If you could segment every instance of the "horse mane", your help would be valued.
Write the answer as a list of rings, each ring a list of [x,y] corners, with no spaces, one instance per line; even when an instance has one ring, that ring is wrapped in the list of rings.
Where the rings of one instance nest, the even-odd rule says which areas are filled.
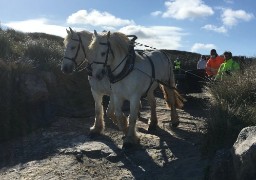
[[[128,49],[130,41],[128,37],[124,34],[120,32],[115,32],[110,35],[109,41],[113,50],[115,51],[115,50],[120,52],[121,51],[125,51],[123,52],[128,53]]]
[[[86,39],[86,43],[87,41],[89,45],[90,42],[92,37],[92,33],[88,31],[84,30],[79,32],[74,31],[75,33],[80,35],[82,39],[83,37]],[[65,37],[63,42],[65,46],[68,44],[73,36],[73,34],[71,33],[67,33],[69,34]]]
[[[115,52],[124,52],[126,54],[128,51],[129,43],[130,41],[128,37],[126,37],[126,35],[120,32],[112,32],[114,33],[110,33],[110,36],[108,40],[115,55]],[[89,49],[96,49],[96,46],[100,43],[107,43],[107,40],[108,32],[103,32],[100,34],[98,34],[97,38],[92,38],[91,42],[89,46]],[[99,41],[98,43],[95,41]]]

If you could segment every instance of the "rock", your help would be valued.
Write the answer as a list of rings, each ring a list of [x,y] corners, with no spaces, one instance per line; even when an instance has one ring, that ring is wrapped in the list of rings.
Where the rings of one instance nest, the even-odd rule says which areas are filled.
[[[27,98],[27,101],[31,103],[41,101],[47,100],[49,95],[48,90],[46,84],[43,79],[38,76],[35,74],[22,74],[19,80],[20,80],[21,86],[20,85],[21,90]]]
[[[24,94],[27,98],[27,106],[29,110],[27,113],[27,116],[32,127],[33,128],[37,128],[39,127],[48,125],[53,119],[54,115],[54,108],[50,101],[49,100],[49,93],[46,82],[45,81],[42,77],[36,74],[22,74],[21,77],[21,89],[24,93]],[[43,73],[45,78],[52,83],[54,83],[54,79],[51,74]]]
[[[55,111],[53,106],[49,99],[49,93],[46,82],[45,81],[41,76],[35,73],[25,73],[20,75],[19,80],[19,85],[20,83],[19,89],[22,93],[22,96],[26,97],[25,102],[26,108],[24,108],[24,118],[26,118],[26,122],[31,130],[41,127],[47,126],[49,123],[53,121]]]
[[[256,126],[251,126],[253,127],[247,127],[241,130],[236,141],[233,146],[232,150],[231,150],[233,158],[233,162],[235,171],[236,178],[240,180],[247,180],[256,179]]]

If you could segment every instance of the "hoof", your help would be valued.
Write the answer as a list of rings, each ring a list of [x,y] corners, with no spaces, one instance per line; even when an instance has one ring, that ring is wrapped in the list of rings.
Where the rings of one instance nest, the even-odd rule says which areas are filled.
[[[172,123],[171,126],[174,127],[178,127],[179,123],[180,122],[174,122],[176,123]]]
[[[149,133],[153,132],[157,130],[157,125],[150,125],[148,129],[148,133]]]
[[[91,127],[90,128],[90,132],[88,133],[93,134],[102,134],[104,129],[104,127],[102,126],[93,126]]]
[[[122,149],[131,149],[135,147],[135,144],[127,142],[124,142],[123,145]]]
[[[91,132],[93,131],[91,131],[88,136],[90,139],[96,138],[97,137],[101,135],[101,133]]]

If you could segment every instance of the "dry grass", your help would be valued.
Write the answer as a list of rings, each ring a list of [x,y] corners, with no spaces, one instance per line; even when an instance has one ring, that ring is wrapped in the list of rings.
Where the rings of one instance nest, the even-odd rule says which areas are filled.
[[[19,77],[23,74],[33,74],[40,77],[41,72],[51,72],[56,78],[56,84],[49,83],[44,79],[48,89],[51,103],[56,107],[62,105],[65,107],[72,107],[80,109],[84,109],[93,107],[93,99],[90,90],[86,72],[83,72],[71,75],[64,75],[60,70],[60,65],[63,54],[63,38],[41,33],[22,33],[11,29],[3,30],[0,27],[0,128],[0,141],[6,139],[27,134],[33,130],[29,121],[28,114],[31,114],[25,94],[22,91],[20,87],[21,82]]]
[[[236,139],[238,134],[242,128],[249,126],[256,125],[256,85],[256,64],[251,64],[251,67],[246,67],[243,73],[239,73],[222,81],[209,84],[207,90],[211,95],[211,101],[209,118],[208,125],[207,141],[206,145],[208,148],[208,150],[215,150],[220,148],[224,148],[232,146]]]

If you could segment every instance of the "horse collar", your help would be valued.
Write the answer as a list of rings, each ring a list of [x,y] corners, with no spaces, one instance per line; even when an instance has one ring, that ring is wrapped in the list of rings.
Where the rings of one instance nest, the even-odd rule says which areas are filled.
[[[112,84],[117,82],[121,80],[127,76],[133,70],[135,62],[135,52],[133,44],[129,45],[128,53],[120,63],[119,65],[114,68],[114,70],[112,70],[111,71],[110,66],[107,66],[108,75],[109,79]],[[122,70],[119,74],[115,76],[113,73],[122,63],[126,58],[126,62],[123,69]]]

